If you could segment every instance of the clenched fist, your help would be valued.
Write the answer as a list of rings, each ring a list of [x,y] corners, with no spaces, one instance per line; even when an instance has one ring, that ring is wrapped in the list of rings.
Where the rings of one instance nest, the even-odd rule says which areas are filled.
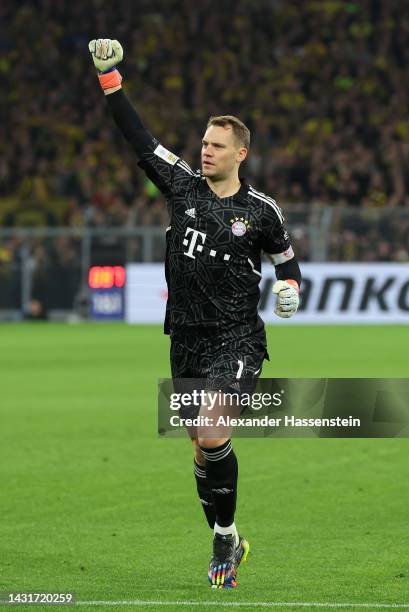
[[[93,59],[94,64],[98,71],[102,73],[112,70],[123,58],[123,50],[121,45],[117,40],[105,39],[97,39],[89,42],[88,47]]]
[[[299,295],[298,284],[294,280],[288,281],[279,280],[274,285],[272,290],[274,294],[277,294],[277,301],[275,311],[274,311],[277,316],[284,318],[289,318],[295,314],[299,305]]]

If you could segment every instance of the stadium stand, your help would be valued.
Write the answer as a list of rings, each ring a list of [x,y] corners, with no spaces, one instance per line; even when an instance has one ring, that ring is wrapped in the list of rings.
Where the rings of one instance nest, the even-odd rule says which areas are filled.
[[[330,206],[342,210],[332,218],[328,258],[332,260],[409,261],[409,123],[408,118],[409,12],[404,2],[317,0],[224,0],[217,9],[214,0],[152,0],[119,0],[113,4],[95,0],[85,3],[57,0],[17,1],[5,0],[1,4],[0,67],[4,94],[0,98],[0,225],[4,227],[127,227],[162,226],[167,223],[167,212],[156,189],[137,168],[135,157],[109,119],[87,51],[87,41],[97,36],[117,37],[125,47],[124,86],[154,135],[195,167],[199,161],[199,144],[205,122],[210,114],[231,113],[239,115],[252,129],[252,151],[243,174],[260,189],[276,197],[289,216],[301,260],[311,258],[305,229],[317,206]],[[40,269],[49,260],[63,267],[73,260],[81,247],[75,239],[34,243],[32,250]],[[18,237],[0,242],[0,270],[18,256]],[[292,206],[299,203],[306,205],[301,223],[292,222]],[[115,251],[115,242],[94,244],[95,262],[99,252]],[[391,220],[386,212],[393,208],[397,212]],[[141,255],[134,240],[135,260]],[[154,258],[163,256],[160,248]]]

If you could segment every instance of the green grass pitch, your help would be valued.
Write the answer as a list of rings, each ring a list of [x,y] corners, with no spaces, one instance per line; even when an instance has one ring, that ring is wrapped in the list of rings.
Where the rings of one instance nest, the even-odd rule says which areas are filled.
[[[1,428],[0,591],[74,592],[79,601],[134,601],[137,605],[82,605],[80,609],[216,610],[226,603],[242,603],[240,610],[256,610],[255,602],[409,604],[409,468],[407,439],[342,440],[320,439],[239,439],[234,442],[240,465],[238,528],[252,543],[248,562],[239,570],[239,589],[211,592],[205,577],[212,543],[195,491],[189,440],[156,437],[156,379],[169,376],[168,343],[159,326],[24,324],[0,327]],[[268,328],[271,362],[265,365],[263,376],[324,377],[409,377],[409,327],[284,327]],[[294,605],[275,609],[314,609]],[[171,602],[192,602],[182,607]],[[142,601],[163,602],[150,606]]]

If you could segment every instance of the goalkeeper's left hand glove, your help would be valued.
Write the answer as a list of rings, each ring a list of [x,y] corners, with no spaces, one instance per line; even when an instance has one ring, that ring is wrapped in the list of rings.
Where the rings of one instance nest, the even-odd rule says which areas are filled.
[[[294,280],[289,279],[285,281],[280,280],[275,283],[272,290],[274,294],[277,294],[277,301],[275,311],[274,311],[277,316],[284,318],[289,318],[295,314],[299,305],[299,288],[298,283]]]

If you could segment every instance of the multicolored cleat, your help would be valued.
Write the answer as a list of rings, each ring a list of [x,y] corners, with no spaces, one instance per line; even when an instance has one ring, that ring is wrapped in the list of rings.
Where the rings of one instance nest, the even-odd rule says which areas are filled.
[[[239,536],[239,543],[236,548],[234,535],[223,535],[216,533],[213,542],[213,556],[209,564],[208,577],[212,589],[233,588],[237,587],[237,569],[241,562],[245,562],[250,548],[248,543],[243,537]]]

